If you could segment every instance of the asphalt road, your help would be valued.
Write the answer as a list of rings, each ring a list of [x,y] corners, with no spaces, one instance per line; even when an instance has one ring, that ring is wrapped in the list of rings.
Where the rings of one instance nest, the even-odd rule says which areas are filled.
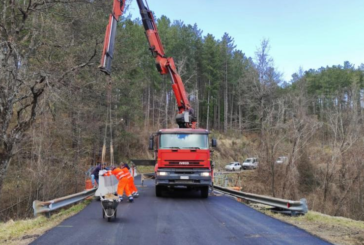
[[[213,245],[242,244],[246,245],[255,244],[262,244],[266,245],[275,244],[279,245],[290,244],[330,244],[298,228],[267,216],[226,196],[211,196],[207,199],[201,199],[198,192],[175,191],[161,198],[155,198],[153,180],[145,181],[146,187],[139,187],[140,197],[135,199],[134,203],[123,202],[118,205],[118,217],[110,222],[102,218],[102,209],[100,201],[94,201],[78,214],[66,220],[58,226],[49,231],[30,244],[39,245],[59,244],[66,245],[86,244],[84,245],[97,244],[111,245],[115,244],[138,245],[151,245],[155,244],[166,245],[172,244],[177,245],[199,245],[206,244]]]

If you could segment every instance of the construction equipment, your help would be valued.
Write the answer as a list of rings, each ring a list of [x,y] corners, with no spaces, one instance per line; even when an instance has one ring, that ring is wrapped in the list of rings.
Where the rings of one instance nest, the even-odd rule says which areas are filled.
[[[156,162],[155,166],[156,196],[161,196],[164,189],[169,188],[181,187],[191,189],[200,189],[202,198],[207,198],[213,178],[213,167],[209,142],[208,137],[210,131],[203,129],[196,129],[197,119],[191,106],[181,78],[177,71],[173,58],[166,56],[162,43],[160,39],[155,21],[152,13],[142,0],[137,0],[146,36],[149,43],[149,48],[155,60],[156,66],[161,75],[169,74],[171,78],[173,91],[177,102],[178,112],[176,119],[179,128],[169,129],[162,129],[152,135],[149,140],[149,149],[154,151],[155,160]],[[109,23],[106,31],[103,51],[100,68],[104,72],[109,75],[111,74],[111,66],[116,33],[116,26],[117,22],[123,13],[125,6],[125,0],[114,0],[113,9],[112,13],[109,18]],[[216,140],[212,138],[211,147],[216,147]]]
[[[104,176],[104,174],[108,171],[104,170],[100,170],[99,175],[99,183],[98,188],[95,194],[95,196],[96,196],[100,197],[102,208],[102,212],[103,218],[107,218],[108,222],[110,222],[112,218],[116,218],[117,212],[117,207],[120,201],[118,196],[116,193],[117,189],[118,181],[114,175],[108,176]]]
[[[112,195],[113,194],[108,194],[108,195],[101,197],[101,202],[103,210],[102,211],[103,218],[107,218],[108,222],[110,222],[112,217],[113,218],[116,219],[117,213],[117,207],[120,201],[118,196]]]

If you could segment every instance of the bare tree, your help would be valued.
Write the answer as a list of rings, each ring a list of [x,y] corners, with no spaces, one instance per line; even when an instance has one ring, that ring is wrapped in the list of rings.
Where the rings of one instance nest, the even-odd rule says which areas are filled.
[[[253,95],[256,99],[257,106],[258,110],[260,126],[262,127],[262,123],[264,119],[264,115],[265,109],[271,102],[274,97],[274,92],[280,79],[280,73],[275,72],[273,60],[269,54],[270,48],[268,39],[263,39],[261,42],[260,47],[258,47],[255,53],[256,64],[256,68],[258,75],[258,79],[254,79]]]
[[[87,61],[79,64],[75,64],[68,61],[69,65],[60,65],[59,60],[53,58],[54,52],[44,56],[47,50],[60,48],[58,47],[67,48],[57,43],[53,42],[49,39],[43,37],[49,29],[46,27],[51,23],[43,19],[43,14],[51,8],[56,6],[61,3],[66,4],[75,1],[60,1],[56,0],[46,1],[33,1],[29,0],[24,2],[10,1],[4,1],[2,7],[2,12],[3,16],[0,21],[0,32],[1,36],[0,45],[0,118],[0,194],[2,189],[3,181],[9,165],[19,143],[24,140],[24,134],[36,120],[38,115],[42,113],[39,105],[45,93],[54,86],[65,85],[69,75],[90,64],[91,59],[95,56],[95,52],[89,56]]]
[[[267,106],[264,113],[265,115],[264,119],[261,125],[261,145],[262,149],[260,157],[261,167],[259,170],[265,172],[269,174],[268,178],[270,178],[271,182],[271,195],[276,197],[276,168],[275,159],[280,148],[283,142],[286,138],[287,125],[281,123],[278,119],[281,115],[284,110],[284,103],[279,100],[274,102],[270,107]]]
[[[350,151],[350,150],[360,138],[362,125],[361,127],[360,121],[363,121],[354,102],[353,106],[343,110],[338,106],[326,111],[328,119],[326,125],[332,135],[328,146],[332,152],[326,161],[324,170],[322,168],[323,186],[323,206],[322,204],[323,211],[325,211],[327,200],[329,196],[331,186],[335,178],[335,175],[342,169],[347,169],[348,162],[343,160],[344,155]],[[359,178],[359,174],[353,179]]]

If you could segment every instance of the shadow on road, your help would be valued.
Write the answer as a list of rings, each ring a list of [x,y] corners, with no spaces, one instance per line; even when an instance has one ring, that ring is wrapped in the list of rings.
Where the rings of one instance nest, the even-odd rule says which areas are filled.
[[[202,199],[200,190],[196,189],[195,191],[195,189],[179,188],[172,188],[170,189],[166,189],[162,191],[162,196],[159,198],[164,198],[183,199]]]

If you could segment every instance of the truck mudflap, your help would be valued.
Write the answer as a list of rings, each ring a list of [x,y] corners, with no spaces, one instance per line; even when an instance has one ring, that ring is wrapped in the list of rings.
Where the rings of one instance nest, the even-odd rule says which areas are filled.
[[[207,169],[159,169],[156,173],[156,177],[155,181],[157,186],[167,186],[171,187],[176,186],[197,186],[195,187],[204,186],[211,186],[212,182],[211,171]]]

